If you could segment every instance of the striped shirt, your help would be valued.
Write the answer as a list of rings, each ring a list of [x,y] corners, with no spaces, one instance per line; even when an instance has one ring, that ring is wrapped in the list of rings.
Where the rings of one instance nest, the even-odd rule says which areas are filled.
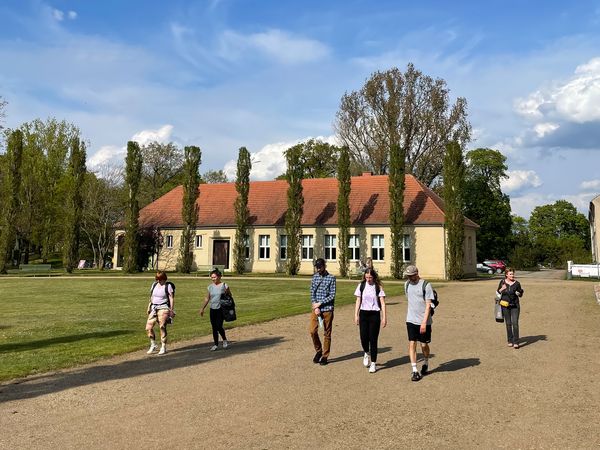
[[[321,312],[333,311],[336,292],[336,278],[327,272],[323,275],[316,273],[313,275],[310,289],[311,303],[321,303],[320,308]]]

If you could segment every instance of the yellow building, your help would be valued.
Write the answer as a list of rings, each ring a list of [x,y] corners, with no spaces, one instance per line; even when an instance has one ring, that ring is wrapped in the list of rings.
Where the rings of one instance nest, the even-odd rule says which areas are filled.
[[[600,194],[590,201],[589,213],[588,217],[590,225],[592,258],[592,261],[596,263],[600,263]]]
[[[388,176],[375,176],[367,173],[351,179],[350,209],[351,224],[349,244],[350,270],[354,270],[360,262],[372,257],[374,267],[381,276],[390,276],[391,234],[389,224],[389,205]],[[439,196],[410,175],[406,175],[404,203],[404,236],[401,250],[405,264],[416,264],[422,276],[434,279],[446,279],[446,240],[444,206]],[[282,180],[250,182],[249,195],[250,218],[246,239],[246,269],[250,272],[271,273],[284,272],[287,258],[287,238],[284,225],[287,208],[287,182]],[[202,268],[222,264],[227,272],[232,269],[233,247],[236,232],[234,203],[237,196],[234,183],[202,184],[197,204],[199,209],[194,248],[194,266]],[[330,273],[339,274],[337,211],[338,180],[333,178],[303,180],[304,210],[302,220],[301,274],[312,274],[314,259],[325,258]],[[179,186],[142,209],[140,213],[140,227],[156,227],[161,237],[162,245],[149,266],[163,270],[174,270],[178,258],[182,223],[181,211],[183,188]],[[476,274],[476,224],[465,218],[465,229],[463,270],[465,274]],[[113,263],[118,268],[122,263],[123,230],[118,230]]]

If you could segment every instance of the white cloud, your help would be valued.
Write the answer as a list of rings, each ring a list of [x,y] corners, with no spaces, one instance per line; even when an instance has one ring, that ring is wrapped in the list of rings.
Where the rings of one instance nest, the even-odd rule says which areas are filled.
[[[540,138],[541,138],[548,134],[552,133],[560,127],[558,124],[546,122],[544,123],[540,123],[535,125],[534,127],[534,131],[539,139]]]
[[[144,130],[134,134],[131,140],[136,141],[142,146],[154,141],[162,143],[166,143],[170,140],[172,133],[173,129],[172,125],[167,124],[163,126],[156,130],[148,129],[150,130]]]
[[[251,175],[251,180],[272,180],[286,171],[286,162],[284,154],[285,150],[293,146],[311,139],[319,140],[334,145],[340,145],[335,136],[324,137],[320,136],[315,138],[311,137],[288,142],[280,142],[266,145],[262,149],[255,153],[251,153],[252,166]],[[237,164],[237,160],[230,160],[225,164],[224,171],[228,179],[232,180],[236,180]]]
[[[517,191],[525,187],[538,187],[542,185],[542,183],[535,171],[531,170],[523,171],[525,170],[517,170],[513,171],[507,171],[508,179],[501,180],[501,187],[504,192],[512,192]]]
[[[61,11],[57,9],[52,9],[52,17],[57,21],[62,21],[64,18],[64,12]]]
[[[580,188],[584,190],[591,190],[600,191],[600,179],[597,179],[593,180],[584,181],[580,184]]]
[[[78,15],[77,12],[70,10],[72,11],[68,11],[68,17],[70,20],[74,20],[76,19]]]
[[[92,169],[106,164],[111,164],[122,165],[126,154],[126,148],[109,145],[103,146],[92,155],[87,161],[87,165]]]

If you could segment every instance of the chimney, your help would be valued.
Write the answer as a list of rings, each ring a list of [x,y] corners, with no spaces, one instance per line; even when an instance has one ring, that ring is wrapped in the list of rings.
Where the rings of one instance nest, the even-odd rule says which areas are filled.
[[[366,171],[362,173],[363,178],[364,177],[368,177],[373,175],[374,174],[370,171],[366,172],[368,171]]]

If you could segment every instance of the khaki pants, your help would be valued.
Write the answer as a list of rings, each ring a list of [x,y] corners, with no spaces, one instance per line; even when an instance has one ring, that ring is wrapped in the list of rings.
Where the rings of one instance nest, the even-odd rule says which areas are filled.
[[[318,318],[315,314],[311,312],[309,330],[314,346],[316,352],[321,351],[324,358],[328,358],[330,353],[332,326],[334,315],[334,311],[328,311],[321,314],[323,318],[324,326],[324,333],[323,346],[321,343],[318,332],[319,327]]]

